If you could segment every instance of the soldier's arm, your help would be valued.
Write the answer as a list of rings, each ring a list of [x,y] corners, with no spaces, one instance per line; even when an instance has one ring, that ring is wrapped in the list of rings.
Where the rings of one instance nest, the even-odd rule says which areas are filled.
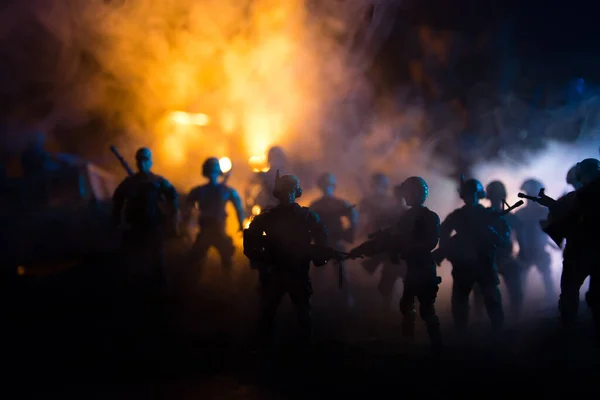
[[[182,217],[185,222],[189,222],[192,215],[192,211],[194,208],[197,200],[197,196],[198,188],[193,188],[188,194],[185,198],[182,205]]]
[[[165,179],[164,178],[162,183],[163,189],[163,191],[166,197],[169,201],[171,206],[174,211],[177,211],[179,204],[178,205],[179,200],[179,196],[176,189],[174,187],[170,182]]]
[[[253,219],[248,228],[244,230],[243,247],[243,252],[251,261],[259,259],[263,255],[264,250],[261,244],[262,235],[264,231],[264,214],[260,214]]]
[[[113,204],[112,212],[113,222],[114,225],[117,226],[121,223],[121,216],[125,202],[125,195],[126,187],[129,182],[129,177],[120,184],[118,186],[113,194],[112,202]]]
[[[312,238],[315,244],[325,246],[327,245],[328,237],[326,228],[317,213],[310,209],[308,217],[310,229],[311,230]]]
[[[242,231],[243,229],[243,223],[245,218],[245,214],[241,198],[236,190],[231,188],[230,191],[230,199],[233,204],[236,211],[236,213],[239,225],[239,230]]]
[[[447,246],[450,240],[452,232],[455,228],[455,221],[456,215],[453,211],[453,213],[449,214],[444,221],[440,226],[440,230],[439,241],[440,248]]]
[[[490,224],[487,228],[487,232],[492,243],[496,246],[501,247],[507,247],[510,243],[510,228],[504,217],[498,217],[499,221],[496,228]]]

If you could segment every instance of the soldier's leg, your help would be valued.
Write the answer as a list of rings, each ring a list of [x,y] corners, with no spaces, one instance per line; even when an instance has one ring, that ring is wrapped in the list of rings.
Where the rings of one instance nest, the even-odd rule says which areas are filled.
[[[288,292],[296,313],[298,320],[301,336],[304,341],[308,342],[312,339],[313,331],[313,324],[311,312],[311,306],[310,299],[313,293],[312,285],[310,279],[307,277],[290,285]]]
[[[522,280],[522,274],[520,270],[520,264],[514,259],[511,258],[503,261],[502,273],[509,297],[510,308],[513,315],[518,318],[522,313],[524,298]]]
[[[473,307],[474,315],[478,317],[481,317],[484,313],[485,307],[484,302],[484,298],[481,289],[478,285],[474,285],[472,293],[473,293]]]
[[[205,264],[208,252],[211,245],[211,241],[210,232],[206,231],[199,232],[190,252],[190,263],[199,267],[201,272]]]
[[[409,286],[405,286],[400,302],[400,311],[403,317],[402,324],[402,334],[406,339],[413,340],[415,332],[415,321],[416,317],[415,300],[416,293],[415,288]]]
[[[586,301],[592,312],[594,324],[595,334],[597,339],[600,340],[600,287],[597,286],[600,284],[600,277],[598,273],[599,271],[593,271],[590,277],[590,283],[588,292],[586,294]]]
[[[223,231],[219,236],[215,237],[215,246],[220,256],[221,262],[222,267],[227,270],[231,270],[233,263],[233,256],[235,252],[235,247],[232,238],[225,234]]]
[[[437,351],[441,349],[443,343],[439,319],[436,313],[435,306],[435,302],[439,288],[438,286],[439,282],[436,282],[429,285],[425,285],[421,287],[418,294],[420,315],[426,326],[427,330],[433,349]]]
[[[453,283],[451,299],[451,307],[452,315],[455,326],[460,333],[464,332],[468,326],[469,308],[469,297],[474,284],[473,280],[466,277],[460,277],[453,273]]]
[[[498,282],[487,280],[486,281],[478,282],[481,288],[484,298],[485,307],[491,322],[493,332],[500,332],[504,323],[504,313],[501,294]]]
[[[384,301],[385,306],[389,307],[391,301],[393,296],[395,284],[400,277],[400,270],[401,266],[392,263],[388,261],[384,262],[381,271],[381,276],[380,281],[378,286],[378,290],[382,297]]]
[[[261,277],[259,320],[259,325],[260,343],[264,346],[270,346],[273,341],[275,330],[275,322],[276,314],[282,299],[285,293],[285,287],[278,277],[270,274],[263,274]]]
[[[551,258],[550,254],[543,250],[536,258],[535,262],[537,268],[541,274],[545,290],[546,298],[550,300],[554,297],[555,290],[554,283],[552,276],[551,265]]]
[[[563,260],[563,270],[561,276],[560,287],[561,291],[558,304],[562,323],[565,329],[570,330],[574,327],[577,317],[580,299],[580,289],[589,273],[588,264],[583,261],[568,257]]]

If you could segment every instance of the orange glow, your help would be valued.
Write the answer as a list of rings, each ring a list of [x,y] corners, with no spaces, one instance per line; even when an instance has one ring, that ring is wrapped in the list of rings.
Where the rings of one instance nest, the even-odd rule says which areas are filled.
[[[260,206],[258,205],[254,205],[252,208],[252,215],[256,216],[260,214],[261,212],[262,211]]]

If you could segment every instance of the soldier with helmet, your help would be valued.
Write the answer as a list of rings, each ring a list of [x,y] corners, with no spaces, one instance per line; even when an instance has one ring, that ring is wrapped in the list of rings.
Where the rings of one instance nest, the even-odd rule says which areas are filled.
[[[249,200],[250,192],[246,193],[246,198],[247,206],[251,208],[255,205],[257,205],[263,210],[276,205],[278,201],[272,196],[273,188],[273,184],[276,170],[284,173],[289,167],[289,161],[283,149],[279,146],[273,146],[268,150],[267,157],[267,162],[269,166],[269,170],[265,172],[257,172],[252,181],[252,184],[258,186],[259,190],[253,200]]]
[[[289,295],[295,309],[303,338],[308,342],[312,336],[312,323],[310,298],[313,293],[309,273],[311,259],[317,266],[325,265],[327,259],[315,259],[309,250],[311,243],[325,247],[328,241],[325,227],[316,213],[309,208],[299,206],[295,201],[303,194],[299,181],[294,175],[284,175],[280,177],[277,172],[273,193],[279,204],[255,217],[248,228],[244,232],[244,253],[250,260],[253,267],[258,268],[261,282],[260,295],[259,328],[263,346],[272,344],[277,310],[285,294]]]
[[[222,266],[228,269],[232,268],[232,260],[235,249],[232,238],[226,234],[226,224],[227,216],[226,209],[227,203],[231,202],[235,208],[239,231],[243,231],[244,212],[241,199],[236,190],[218,181],[223,174],[217,158],[212,157],[206,159],[202,167],[202,175],[208,179],[207,183],[192,189],[186,198],[184,218],[188,221],[195,206],[199,212],[198,225],[200,229],[191,252],[194,261],[199,261],[203,267],[209,248],[214,247],[220,255]]]
[[[147,148],[140,148],[135,155],[138,172],[126,178],[116,189],[113,196],[113,220],[116,227],[125,222],[127,229],[124,234],[123,242],[129,273],[135,284],[140,283],[142,287],[163,290],[165,285],[164,274],[163,243],[165,237],[176,225],[178,194],[172,185],[164,178],[151,172],[152,162],[152,152]]]
[[[364,237],[380,229],[389,227],[391,222],[398,219],[404,207],[400,207],[389,192],[389,179],[385,174],[379,173],[374,173],[371,178],[370,192],[359,202],[359,236]],[[384,300],[386,308],[390,306],[390,302],[392,298],[394,286],[400,276],[400,270],[397,264],[392,263],[388,255],[384,254],[378,254],[361,262],[363,268],[370,274],[374,274],[381,265],[381,277],[378,286],[378,290]]]
[[[479,180],[470,179],[460,183],[459,194],[465,205],[449,214],[441,226],[439,250],[435,254],[436,263],[441,264],[443,259],[448,259],[452,264],[453,283],[451,305],[454,322],[459,332],[464,332],[468,326],[469,308],[469,296],[474,286],[478,285],[482,293],[486,310],[492,324],[492,328],[495,333],[499,332],[503,326],[504,320],[504,313],[499,285],[499,280],[495,257],[497,248],[506,248],[510,242],[510,228],[505,219],[493,211],[482,206],[479,201],[487,196]]]
[[[563,255],[563,269],[561,277],[561,292],[559,302],[559,308],[564,326],[567,332],[571,331],[575,324],[578,311],[580,289],[585,279],[590,275],[590,284],[586,300],[592,312],[596,326],[596,333],[600,339],[600,290],[597,286],[600,282],[598,263],[599,256],[597,246],[599,237],[597,233],[600,222],[600,214],[597,206],[600,200],[600,162],[596,159],[585,159],[570,170],[567,179],[576,190],[559,199],[556,205],[550,209],[549,220],[559,221],[566,220],[564,232],[566,243]]]
[[[430,252],[437,246],[440,230],[440,220],[437,214],[423,205],[428,197],[428,186],[424,179],[417,177],[410,177],[403,182],[398,190],[398,195],[403,198],[409,209],[403,212],[396,225],[396,229],[388,234],[379,236],[372,240],[364,243],[350,252],[350,257],[369,256],[383,252],[388,253],[393,252],[406,261],[407,269],[403,293],[400,303],[400,310],[403,317],[403,336],[409,339],[414,338],[416,313],[415,306],[415,299],[419,299],[419,314],[425,323],[434,350],[440,350],[442,343],[442,339],[439,320],[436,313],[435,304],[439,284],[442,280],[437,275],[437,269]]]
[[[509,302],[511,310],[514,316],[519,317],[522,311],[524,298],[523,293],[521,268],[519,264],[513,257],[513,244],[511,240],[507,247],[497,248],[496,260],[499,274],[503,277],[509,297]],[[506,203],[507,193],[505,185],[499,181],[492,181],[487,185],[486,190],[487,197],[491,202],[490,210],[497,212],[499,214],[505,209]],[[511,228],[516,224],[515,215],[510,213],[503,216]],[[482,293],[477,289],[474,293],[478,295]],[[480,304],[484,303],[482,298]]]
[[[539,222],[548,218],[548,210],[536,202],[528,201],[526,206],[516,212],[513,226],[519,246],[519,252],[517,258],[523,268],[523,272],[527,273],[530,267],[535,265],[542,277],[545,290],[546,298],[549,300],[553,298],[554,290],[554,285],[551,268],[551,257],[546,248],[548,241],[548,235],[544,233]],[[537,196],[544,185],[536,179],[527,179],[520,188],[528,195],[531,196]]]
[[[310,204],[310,208],[318,214],[328,233],[328,246],[336,249],[339,251],[344,251],[344,247],[343,242],[351,244],[353,242],[357,227],[358,214],[354,206],[342,199],[335,197],[335,192],[337,181],[334,175],[330,173],[325,173],[320,176],[317,183],[322,192],[322,196]],[[347,283],[347,275],[343,274],[344,283],[343,287],[345,291],[347,305],[351,306],[353,302]],[[343,221],[345,219],[350,227],[344,228]]]

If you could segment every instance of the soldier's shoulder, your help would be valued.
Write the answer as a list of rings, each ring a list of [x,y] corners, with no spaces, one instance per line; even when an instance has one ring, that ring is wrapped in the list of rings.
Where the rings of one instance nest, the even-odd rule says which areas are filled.
[[[426,207],[424,207],[424,211],[423,212],[424,218],[437,221],[438,223],[440,222],[440,218],[438,214],[432,210]]]
[[[303,215],[306,215],[307,219],[309,219],[315,221],[320,221],[320,218],[317,212],[316,213],[312,207],[307,207],[301,206],[300,209],[302,211]]]

